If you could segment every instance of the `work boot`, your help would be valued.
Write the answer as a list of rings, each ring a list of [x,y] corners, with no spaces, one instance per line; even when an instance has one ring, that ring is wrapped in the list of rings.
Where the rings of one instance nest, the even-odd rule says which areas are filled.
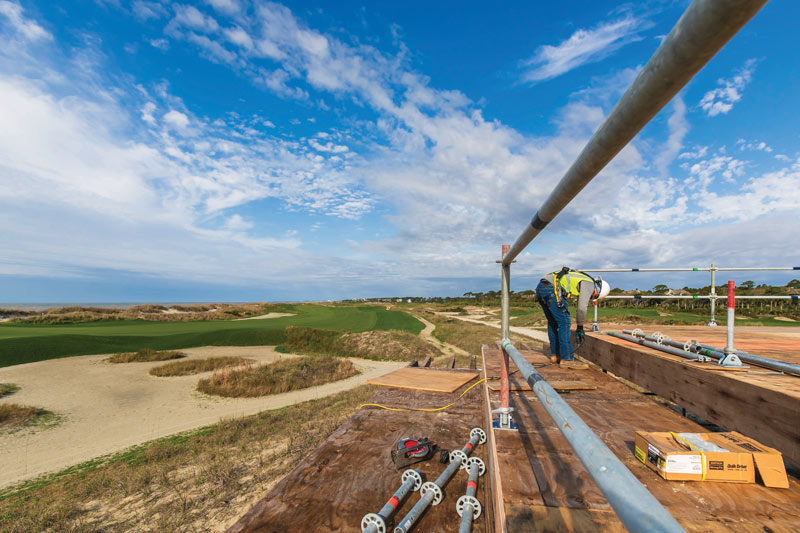
[[[554,355],[551,355],[550,358],[551,363],[558,363],[558,357]]]
[[[559,362],[559,367],[574,370],[584,370],[589,368],[588,364],[579,361],[573,360],[563,360]]]

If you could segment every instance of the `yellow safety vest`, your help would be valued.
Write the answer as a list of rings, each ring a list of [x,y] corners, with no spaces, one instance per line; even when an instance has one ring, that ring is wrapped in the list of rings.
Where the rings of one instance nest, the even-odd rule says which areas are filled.
[[[548,274],[548,278],[552,280],[554,288],[559,287],[554,291],[558,302],[562,295],[568,298],[580,295],[579,283],[583,281],[588,281],[594,284],[595,282],[594,278],[582,272],[571,270],[563,275],[561,270]]]

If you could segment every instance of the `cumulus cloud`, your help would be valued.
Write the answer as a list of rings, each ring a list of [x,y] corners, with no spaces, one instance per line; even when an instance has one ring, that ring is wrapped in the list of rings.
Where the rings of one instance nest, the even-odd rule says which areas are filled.
[[[578,29],[569,38],[556,45],[543,45],[538,48],[532,57],[522,63],[524,71],[520,77],[523,82],[535,83],[557,77],[582,65],[599,61],[607,57],[624,46],[642,39],[640,32],[652,25],[646,21],[630,16],[621,19],[602,23],[590,30]]]
[[[718,79],[718,85],[720,86],[705,93],[699,104],[705,113],[711,117],[723,114],[727,114],[739,100],[741,100],[743,90],[751,80],[756,64],[756,59],[748,59],[741,69],[730,79]]]

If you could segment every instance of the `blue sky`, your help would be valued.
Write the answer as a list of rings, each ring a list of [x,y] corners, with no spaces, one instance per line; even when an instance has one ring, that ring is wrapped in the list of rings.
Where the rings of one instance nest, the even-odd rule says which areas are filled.
[[[392,295],[453,295],[497,288],[499,244],[512,242],[683,12],[687,1],[524,3],[491,6],[476,2],[273,3],[249,0],[208,0],[199,2],[76,0],[67,3],[0,0],[0,301],[132,301],[309,300]],[[800,264],[796,245],[800,199],[800,70],[795,52],[800,3],[773,0],[753,19],[520,256],[512,274],[512,289],[524,290],[543,273],[567,264],[577,267],[734,266],[792,266]],[[665,277],[610,276],[614,285],[647,288]],[[737,275],[733,278],[786,283],[792,275]],[[673,286],[706,284],[705,276],[668,279]]]

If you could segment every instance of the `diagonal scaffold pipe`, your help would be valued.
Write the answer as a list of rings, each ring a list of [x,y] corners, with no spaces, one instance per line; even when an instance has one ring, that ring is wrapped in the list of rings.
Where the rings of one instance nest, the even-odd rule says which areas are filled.
[[[505,339],[501,345],[516,365],[547,412],[572,448],[627,530],[632,532],[675,533],[684,531],[680,525],[658,501],[560,396],[532,365],[522,355],[509,340]]]
[[[768,0],[694,0],[681,17],[603,123],[592,137],[574,162],[502,260],[504,266],[510,265],[519,254],[630,141],[765,4]]]

